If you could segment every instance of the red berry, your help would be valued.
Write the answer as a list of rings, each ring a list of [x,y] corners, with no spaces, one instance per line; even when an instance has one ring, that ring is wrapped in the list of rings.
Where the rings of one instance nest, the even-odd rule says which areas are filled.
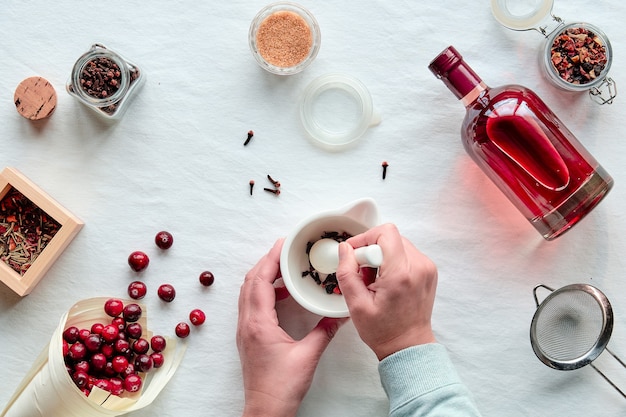
[[[181,322],[176,325],[175,330],[176,335],[180,338],[186,338],[190,333],[190,328],[188,324],[184,322]]]
[[[151,338],[150,344],[153,351],[158,353],[164,350],[165,350],[166,344],[166,340],[163,336],[159,335],[156,335]]]
[[[152,359],[154,369],[159,368],[163,365],[164,361],[164,357],[162,353],[158,352],[155,352],[150,355]]]
[[[63,333],[63,339],[69,343],[70,344],[74,343],[78,340],[79,334],[79,330],[76,326],[71,326],[66,329]]]
[[[143,330],[141,324],[135,322],[127,325],[126,330],[126,334],[127,334],[129,338],[135,339],[139,339],[142,335]]]
[[[69,349],[68,356],[71,359],[75,361],[79,361],[85,358],[87,354],[87,350],[84,344],[80,342],[75,342],[77,343],[72,344]]]
[[[101,353],[105,355],[107,358],[111,358],[115,352],[115,349],[113,345],[111,344],[103,344],[100,349]]]
[[[129,362],[128,366],[121,372],[121,376],[124,377],[131,375],[136,373],[135,370],[134,364]]]
[[[91,327],[91,333],[100,335],[104,326],[102,323],[94,323]]]
[[[127,358],[124,356],[119,355],[114,357],[111,362],[112,364],[113,369],[118,373],[123,373],[123,372],[127,367],[129,363]]]
[[[140,390],[142,383],[142,379],[136,374],[131,374],[127,376],[126,376],[124,380],[124,389],[127,391],[132,392],[136,392]]]
[[[195,309],[190,312],[189,317],[190,320],[192,324],[196,326],[201,325],[205,322],[206,318],[206,317],[205,313],[201,310],[199,309]]]
[[[88,373],[89,373],[90,367],[89,362],[83,360],[78,362],[74,365],[74,371],[82,371]]]
[[[109,380],[105,379],[97,379],[93,385],[99,388],[108,392],[111,392],[112,388],[112,386]]]
[[[86,342],[84,341],[91,335],[91,331],[87,329],[80,329],[79,331],[79,335],[78,340],[82,342]]]
[[[176,292],[173,286],[169,284],[162,284],[158,289],[158,296],[164,301],[169,302],[173,301],[176,295]]]
[[[214,274],[209,271],[205,271],[200,274],[199,279],[200,283],[205,286],[211,286],[214,282]]]
[[[111,377],[113,378],[110,378],[109,382],[111,386],[111,393],[118,396],[122,394],[124,391],[124,382],[122,379],[115,377]]]
[[[66,357],[68,355],[69,351],[69,343],[65,340],[63,340],[62,351],[63,349],[63,356]]]
[[[139,272],[143,270],[147,267],[149,263],[149,259],[148,255],[143,252],[139,251],[135,251],[130,254],[128,260],[129,265],[134,271]]]
[[[151,356],[146,354],[139,354],[135,359],[135,368],[142,372],[148,372],[153,366],[153,362]]]
[[[128,322],[136,322],[141,317],[142,311],[141,307],[138,304],[132,303],[123,308],[123,316],[127,323]]]
[[[107,359],[105,355],[101,353],[97,353],[93,355],[92,356],[90,360],[91,369],[96,370],[94,371],[100,372],[104,370],[107,364]]]
[[[101,338],[99,335],[95,334],[90,334],[84,342],[86,349],[91,352],[95,352],[99,351],[102,343]]]
[[[173,238],[172,234],[166,231],[160,231],[155,237],[155,242],[156,244],[159,248],[164,250],[168,249],[172,246],[173,242]]]
[[[112,317],[116,317],[120,315],[122,312],[124,308],[123,302],[121,300],[112,298],[112,299],[107,300],[104,305],[104,310],[106,314]]]
[[[82,389],[87,387],[89,378],[89,375],[84,371],[80,370],[73,373],[72,378],[74,382],[78,387]]]
[[[120,317],[115,317],[111,322],[111,324],[116,326],[120,332],[123,332],[126,326],[126,321],[124,318]]]
[[[139,281],[134,281],[129,284],[128,289],[128,295],[133,299],[137,299],[135,300],[141,299],[145,297],[147,291],[147,287],[146,286],[143,282]]]
[[[130,350],[130,343],[126,340],[122,339],[118,339],[115,343],[114,347],[116,352],[121,354],[125,354],[129,352]]]
[[[137,354],[143,354],[147,353],[150,347],[150,346],[149,342],[145,339],[141,338],[137,340],[132,344],[132,350]]]
[[[108,343],[112,343],[116,340],[117,340],[119,335],[119,331],[118,327],[112,324],[110,324],[103,327],[100,335],[104,341]]]

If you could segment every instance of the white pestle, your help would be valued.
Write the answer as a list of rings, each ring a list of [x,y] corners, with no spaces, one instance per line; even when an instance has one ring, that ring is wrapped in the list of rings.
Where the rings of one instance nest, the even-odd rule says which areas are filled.
[[[309,259],[311,264],[316,271],[326,274],[335,273],[339,263],[338,242],[330,238],[323,238],[314,243],[309,252]],[[382,264],[383,258],[382,250],[379,245],[375,244],[354,249],[355,256],[360,266],[371,267],[377,268]]]

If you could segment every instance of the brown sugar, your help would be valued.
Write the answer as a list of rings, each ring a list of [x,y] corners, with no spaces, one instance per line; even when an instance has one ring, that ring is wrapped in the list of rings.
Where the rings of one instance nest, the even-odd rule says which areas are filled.
[[[263,20],[259,27],[256,38],[257,45],[259,53],[267,62],[278,67],[291,67],[300,63],[306,59],[310,52],[313,44],[313,38],[311,29],[303,17],[294,12],[286,11],[280,11],[272,14]]]

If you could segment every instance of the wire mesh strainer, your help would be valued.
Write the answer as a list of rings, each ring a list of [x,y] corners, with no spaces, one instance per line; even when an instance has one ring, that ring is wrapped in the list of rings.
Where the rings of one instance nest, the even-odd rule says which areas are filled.
[[[606,347],[612,333],[613,325],[613,313],[611,305],[605,295],[599,289],[587,284],[572,284],[556,290],[544,285],[538,285],[533,291],[537,309],[532,320],[530,331],[530,336],[532,347],[537,357],[546,365],[559,370],[572,370],[589,365],[595,370],[626,399],[626,394],[622,391],[605,375],[591,363],[605,350],[610,353],[622,366],[626,367],[624,363]],[[537,294],[538,288],[544,288],[552,292],[540,303]]]

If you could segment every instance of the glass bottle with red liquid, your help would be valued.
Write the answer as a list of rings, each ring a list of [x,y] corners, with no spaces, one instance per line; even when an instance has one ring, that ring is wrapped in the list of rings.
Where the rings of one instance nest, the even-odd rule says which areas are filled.
[[[552,240],[568,230],[594,208],[613,186],[613,179],[537,95],[528,88],[517,85],[509,85],[493,88],[488,87],[472,69],[467,65],[458,51],[450,45],[430,63],[429,68],[466,106],[466,115],[462,125],[461,133],[465,149],[477,164],[530,222],[545,239]]]

